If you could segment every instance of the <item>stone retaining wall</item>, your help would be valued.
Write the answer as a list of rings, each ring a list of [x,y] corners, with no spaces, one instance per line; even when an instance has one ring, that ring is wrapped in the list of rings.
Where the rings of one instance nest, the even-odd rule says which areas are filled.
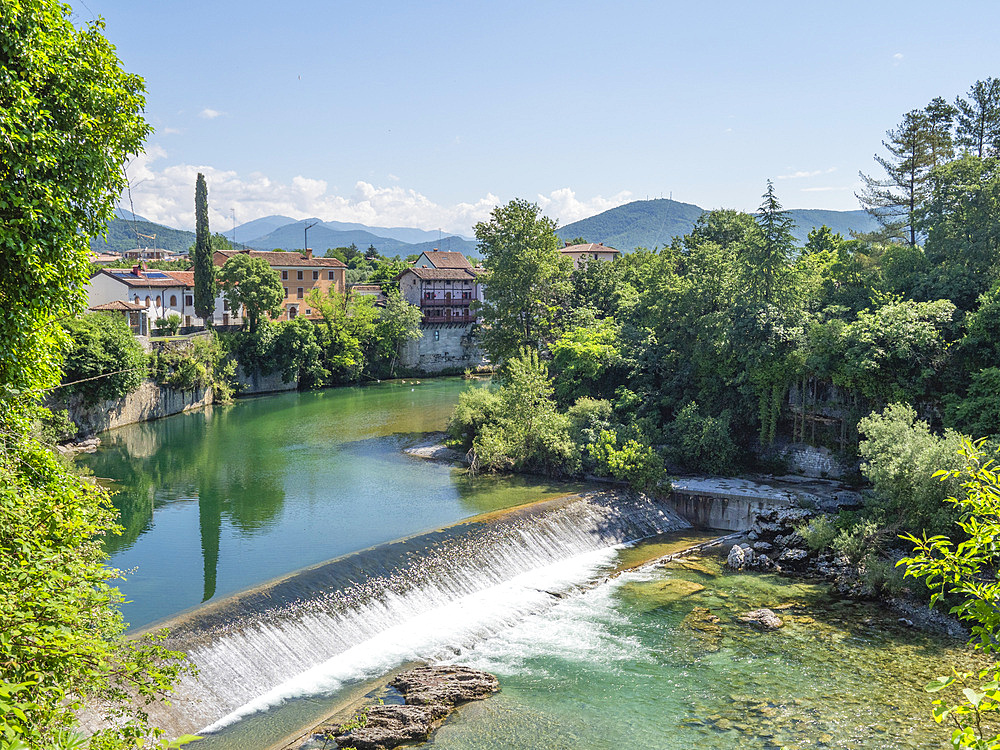
[[[144,380],[137,390],[120,399],[107,400],[91,405],[85,405],[81,396],[75,395],[66,400],[53,401],[49,406],[54,409],[67,409],[70,417],[80,429],[80,436],[84,437],[128,424],[152,420],[206,406],[214,401],[212,388],[180,391],[158,385],[151,380]]]

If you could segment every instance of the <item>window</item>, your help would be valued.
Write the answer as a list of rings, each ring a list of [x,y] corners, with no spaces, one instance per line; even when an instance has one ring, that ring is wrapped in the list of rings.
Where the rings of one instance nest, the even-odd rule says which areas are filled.
[[[312,310],[308,308],[307,308],[305,312],[306,315],[310,315],[312,314]]]
[[[145,298],[145,307],[149,307],[151,303],[151,297],[147,295]]]
[[[319,279],[319,272],[315,270],[312,273],[312,277],[314,281]]]
[[[287,280],[288,278],[288,271],[286,270],[282,270],[281,274],[282,280]]]
[[[185,326],[189,327],[192,325],[192,321],[191,316],[187,315],[189,316],[185,316]]]
[[[193,306],[193,295],[185,295],[185,305],[188,306]]]
[[[162,305],[161,297],[158,295],[156,298],[156,306],[159,307]]]
[[[288,296],[288,293],[289,291],[287,287],[285,287],[283,288],[284,292],[284,296],[287,300]]]
[[[328,280],[335,280],[335,271],[331,270],[329,271],[328,272]]]
[[[172,307],[176,307],[177,303],[177,299],[176,295],[171,295],[170,300],[170,306]]]
[[[302,299],[304,296],[304,291],[303,287],[298,287],[297,290],[297,298]]]
[[[432,291],[428,291],[424,294],[425,299],[433,299],[434,295]]]
[[[229,311],[230,309],[229,302],[228,298],[224,297],[223,304],[223,310],[225,311]]]
[[[303,278],[303,271],[299,270],[298,272],[297,270],[297,278],[298,280],[302,280]]]

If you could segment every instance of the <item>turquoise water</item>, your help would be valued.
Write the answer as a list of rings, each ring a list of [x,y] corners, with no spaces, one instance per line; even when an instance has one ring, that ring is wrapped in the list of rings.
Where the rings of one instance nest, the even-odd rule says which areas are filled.
[[[442,430],[460,392],[470,385],[459,379],[440,379],[418,383],[395,383],[254,398],[103,433],[100,451],[82,459],[98,477],[110,479],[125,534],[106,540],[111,565],[129,572],[121,587],[128,600],[123,613],[132,627],[140,627],[206,602],[325,560],[474,515],[572,491],[576,486],[528,479],[473,478],[446,465],[407,456],[401,451],[427,431]]]
[[[873,603],[837,601],[824,586],[798,583],[772,576],[723,574],[719,560],[709,559],[649,571],[631,572],[569,600],[462,655],[460,662],[491,671],[500,676],[502,691],[491,699],[461,708],[439,731],[432,744],[445,750],[501,748],[617,750],[624,744],[637,748],[929,748],[946,747],[949,730],[936,726],[930,716],[930,699],[921,686],[954,663],[970,664],[962,645],[899,626],[896,615]],[[759,634],[734,620],[737,614],[761,606],[775,608],[786,624],[778,631]],[[691,630],[683,620],[698,606],[721,618],[714,633]]]

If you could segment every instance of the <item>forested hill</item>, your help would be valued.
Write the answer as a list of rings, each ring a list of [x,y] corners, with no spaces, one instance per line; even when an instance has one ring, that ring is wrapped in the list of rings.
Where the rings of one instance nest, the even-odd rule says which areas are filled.
[[[590,242],[600,242],[624,251],[630,251],[637,247],[652,249],[670,244],[672,239],[689,233],[704,210],[698,206],[665,199],[655,199],[646,201],[637,201],[614,208],[592,217],[569,224],[557,230],[560,238],[566,241],[581,237]],[[873,231],[878,226],[865,211],[836,211],[812,209],[796,209],[788,212],[796,225],[793,234],[798,243],[804,244],[809,231],[824,224],[847,239],[851,230],[862,232]]]
[[[120,253],[139,247],[161,248],[171,252],[186,252],[194,242],[196,235],[192,232],[175,229],[149,221],[137,215],[126,218],[120,213],[108,224],[106,241],[103,237],[91,238],[90,246],[96,252],[111,252]],[[140,234],[145,236],[140,238]]]

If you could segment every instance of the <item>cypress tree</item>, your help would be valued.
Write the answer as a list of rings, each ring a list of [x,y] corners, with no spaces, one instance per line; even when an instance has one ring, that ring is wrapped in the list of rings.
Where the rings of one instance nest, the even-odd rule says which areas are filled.
[[[198,173],[195,192],[196,238],[194,252],[194,306],[196,315],[205,321],[206,326],[211,327],[218,287],[215,271],[209,226],[207,185],[203,174]]]

